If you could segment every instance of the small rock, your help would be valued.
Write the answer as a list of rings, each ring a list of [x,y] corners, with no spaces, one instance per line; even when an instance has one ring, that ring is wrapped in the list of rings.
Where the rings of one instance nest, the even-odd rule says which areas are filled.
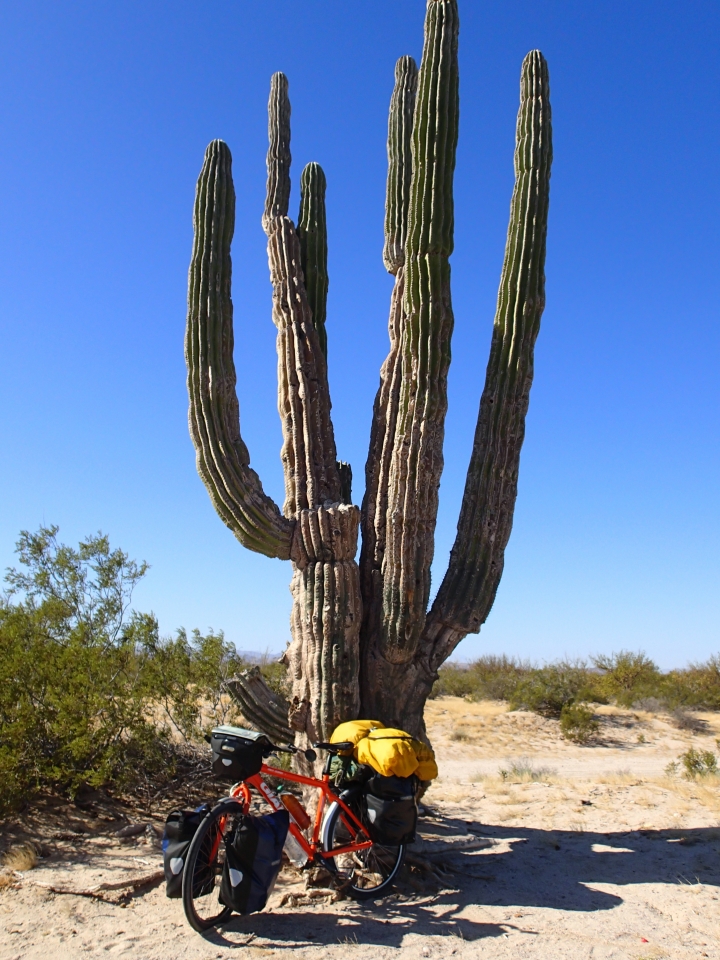
[[[119,838],[127,838],[137,836],[146,831],[148,825],[145,823],[141,823],[137,824],[130,824],[115,832],[115,836]]]

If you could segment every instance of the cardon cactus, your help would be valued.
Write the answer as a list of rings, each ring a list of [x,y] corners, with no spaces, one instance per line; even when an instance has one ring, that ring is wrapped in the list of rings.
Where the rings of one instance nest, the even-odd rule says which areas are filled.
[[[230,247],[235,220],[230,151],[221,140],[210,143],[197,186],[186,342],[191,433],[201,476],[220,515],[245,547],[292,562],[292,640],[285,655],[292,689],[287,718],[300,743],[327,738],[337,723],[363,714],[424,736],[423,709],[439,667],[466,634],[478,631],[490,611],[499,582],[516,499],[519,460],[533,371],[533,351],[544,303],[544,262],[552,148],[547,64],[537,50],[523,61],[515,156],[516,179],[489,360],[455,543],[446,575],[429,611],[430,577],[441,474],[452,320],[449,259],[453,248],[453,178],[458,129],[458,13],[456,0],[428,0],[420,71],[409,56],[398,60],[390,108],[384,263],[395,278],[389,321],[390,344],[374,406],[362,512],[351,503],[350,466],[337,461],[327,374],[326,304],[328,285],[324,171],[314,162],[302,172],[298,226],[288,216],[290,189],[290,107],[286,77],[275,73],[270,86],[267,199],[262,223],[267,235],[277,341],[285,500],[282,513],[263,490],[240,434],[233,350]],[[277,700],[262,702],[262,683],[243,684],[243,709],[251,722],[278,711]],[[360,522],[363,542],[359,567],[355,560]]]

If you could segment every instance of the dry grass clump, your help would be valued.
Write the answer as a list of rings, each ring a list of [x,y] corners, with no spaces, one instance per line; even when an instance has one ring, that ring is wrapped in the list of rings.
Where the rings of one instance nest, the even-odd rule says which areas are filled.
[[[610,771],[597,777],[597,783],[606,785],[632,785],[644,782],[638,776],[627,769],[621,769],[614,771]]]
[[[473,736],[466,726],[458,726],[453,728],[450,734],[450,740],[458,742],[462,742],[470,740]]]
[[[21,871],[25,871],[30,870],[37,866],[38,858],[40,852],[35,844],[31,842],[24,842],[26,843],[17,844],[9,848],[3,856],[2,861],[4,866],[10,870]]]
[[[552,768],[539,766],[535,767],[528,758],[522,758],[510,761],[507,768],[500,768],[499,775],[503,781],[510,781],[523,783],[536,782],[547,782],[556,776],[557,771]]]

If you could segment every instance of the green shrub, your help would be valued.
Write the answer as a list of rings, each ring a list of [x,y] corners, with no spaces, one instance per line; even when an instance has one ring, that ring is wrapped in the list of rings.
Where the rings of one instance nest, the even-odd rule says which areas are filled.
[[[287,699],[290,693],[287,666],[276,657],[266,653],[259,664],[260,670],[268,686],[275,692]]]
[[[599,729],[599,724],[589,706],[583,703],[573,703],[563,705],[560,716],[560,728],[564,737],[576,743],[584,744],[590,741],[597,733]]]
[[[584,661],[561,661],[531,670],[517,685],[509,698],[511,709],[526,709],[550,718],[559,718],[564,707],[577,701],[594,699],[592,692],[592,678]]]
[[[174,639],[159,639],[157,621],[152,615],[133,612],[130,607],[133,590],[148,568],[131,560],[120,550],[111,550],[106,536],[89,537],[75,549],[58,543],[56,526],[21,534],[17,547],[21,568],[7,571],[8,592],[0,600],[0,812],[45,786],[74,793],[84,785],[130,787],[148,772],[171,772],[177,755],[171,743],[198,739],[206,727],[232,718],[234,708],[222,691],[222,681],[244,665],[222,634],[178,633]]]
[[[686,668],[662,673],[654,662],[642,652],[622,651],[592,658],[592,667],[581,661],[559,661],[540,667],[506,656],[486,655],[467,664],[450,662],[441,667],[431,696],[458,696],[475,701],[495,699],[508,701],[512,709],[527,709],[548,717],[559,718],[564,707],[581,701],[599,703],[613,702],[621,706],[669,714],[680,727],[698,732],[706,728],[703,721],[687,713],[688,709],[720,710],[720,654],[712,656],[705,662],[691,664]]]
[[[450,662],[442,666],[439,671],[439,677],[433,686],[430,697],[434,699],[439,696],[453,696],[471,698],[474,690],[474,679],[467,665]]]
[[[594,682],[593,686],[606,701],[611,700],[624,707],[630,707],[636,702],[645,698],[657,696],[662,684],[662,677],[656,664],[642,652],[621,651],[610,655],[599,655],[592,658],[592,663],[602,673]]]
[[[152,626],[151,618],[127,614],[133,588],[147,569],[130,561],[122,551],[111,551],[106,537],[98,536],[81,543],[77,551],[57,543],[57,528],[42,528],[35,536],[23,531],[17,548],[24,570],[10,570],[5,578],[10,588],[0,607],[0,804],[6,805],[49,782],[74,791],[83,783],[95,785],[112,780],[122,785],[133,777],[132,770],[147,757],[157,758],[157,734],[146,718],[141,672],[142,657],[135,655]]]
[[[680,706],[711,710],[720,710],[720,653],[712,656],[704,663],[692,663],[686,668],[671,671],[663,677],[663,690],[666,701],[673,707]]]
[[[693,748],[691,748],[681,755],[679,759],[681,761],[685,771],[684,776],[688,779],[694,779],[709,775],[714,775],[718,773],[718,763],[716,755],[710,751],[698,751]]]
[[[520,679],[531,669],[527,664],[506,656],[485,655],[467,664],[449,662],[440,668],[439,677],[433,688],[432,697],[444,695],[465,697],[473,701],[490,700],[509,700]]]

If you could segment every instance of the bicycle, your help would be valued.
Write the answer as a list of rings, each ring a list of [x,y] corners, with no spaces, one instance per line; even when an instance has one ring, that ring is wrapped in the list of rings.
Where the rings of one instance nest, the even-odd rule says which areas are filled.
[[[234,828],[235,821],[249,813],[253,787],[275,812],[286,809],[276,790],[263,779],[263,775],[317,789],[319,797],[311,834],[308,840],[291,815],[289,831],[307,857],[307,865],[323,865],[347,894],[360,901],[387,895],[404,860],[405,844],[386,846],[374,842],[362,821],[361,784],[354,785],[341,791],[330,779],[330,765],[335,754],[352,750],[353,744],[349,742],[333,743],[321,742],[313,745],[316,749],[326,751],[327,756],[321,780],[262,763],[260,772],[233,785],[228,796],[220,801],[203,819],[188,848],[183,874],[182,897],[185,914],[193,929],[202,932],[229,919],[233,911],[220,900],[220,879],[224,863],[225,839]],[[274,753],[303,754],[310,763],[318,757],[314,750],[301,751],[292,745],[281,747],[271,744],[263,753],[263,759]]]

